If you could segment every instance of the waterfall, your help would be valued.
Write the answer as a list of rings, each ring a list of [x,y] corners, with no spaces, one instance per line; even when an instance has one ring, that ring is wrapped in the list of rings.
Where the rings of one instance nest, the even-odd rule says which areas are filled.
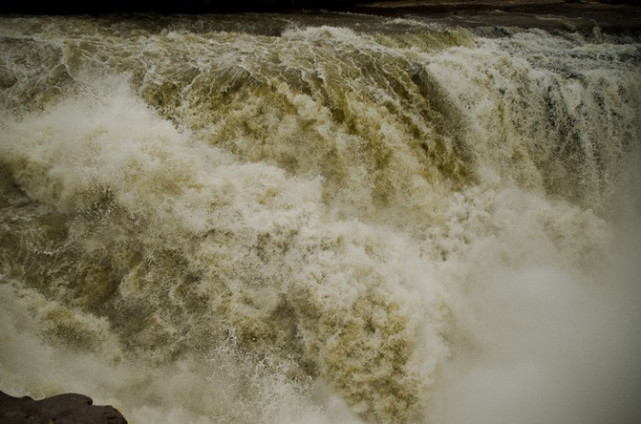
[[[571,31],[445,25],[421,19],[382,18],[354,14],[300,15],[246,15],[146,17],[4,17],[0,19],[0,363],[0,390],[37,397],[68,391],[88,393],[99,404],[112,403],[133,423],[574,423],[631,422],[638,416],[640,295],[641,177],[641,41],[633,36]]]

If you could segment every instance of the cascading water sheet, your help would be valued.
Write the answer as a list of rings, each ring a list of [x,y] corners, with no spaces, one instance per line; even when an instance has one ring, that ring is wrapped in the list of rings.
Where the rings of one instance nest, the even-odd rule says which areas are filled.
[[[581,423],[632,423],[639,414],[638,324],[640,227],[641,41],[631,36],[528,29],[441,26],[429,21],[330,13],[325,16],[265,15],[142,17],[3,17],[0,21],[0,334],[0,391],[37,397],[72,391],[88,394],[99,404],[112,403],[133,423]]]

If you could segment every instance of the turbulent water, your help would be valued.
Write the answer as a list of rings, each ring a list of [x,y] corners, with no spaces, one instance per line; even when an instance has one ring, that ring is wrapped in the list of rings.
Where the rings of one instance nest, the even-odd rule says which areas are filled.
[[[0,24],[0,389],[12,395],[40,397],[65,392],[87,393],[98,404],[113,404],[133,423],[233,423],[631,424],[640,416],[641,240],[641,39],[592,31],[568,32],[531,29],[441,26],[434,22],[347,15],[240,15],[177,17],[3,17]]]

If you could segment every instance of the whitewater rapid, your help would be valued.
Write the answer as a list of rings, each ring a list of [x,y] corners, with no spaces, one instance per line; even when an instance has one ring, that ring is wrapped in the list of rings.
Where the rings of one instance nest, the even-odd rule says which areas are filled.
[[[630,36],[531,29],[445,26],[430,21],[329,13],[325,16],[264,15],[144,17],[4,17],[0,19],[0,390],[13,395],[39,397],[66,392],[86,393],[97,403],[115,405],[131,423],[494,423],[633,423],[638,416],[640,326],[641,178],[641,40]]]

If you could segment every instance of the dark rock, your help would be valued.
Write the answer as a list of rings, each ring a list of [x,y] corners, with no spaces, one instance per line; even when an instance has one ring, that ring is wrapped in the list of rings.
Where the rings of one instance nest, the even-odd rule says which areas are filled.
[[[39,0],[25,0],[20,2],[10,1],[0,2],[0,13],[55,14],[101,14],[124,13],[158,13],[162,14],[177,13],[205,13],[260,12],[289,12],[307,9],[326,9],[341,10],[355,5],[358,0],[204,0],[122,0],[94,1],[86,2],[74,0],[61,0],[44,2]]]
[[[35,400],[27,396],[21,397],[13,397],[0,391],[0,423],[5,424],[47,424],[51,423],[62,424],[127,424],[126,420],[113,406],[101,406],[93,405],[92,398],[79,394],[63,394],[39,400]]]
[[[526,0],[522,1],[502,0],[106,0],[85,1],[71,0],[41,1],[42,0],[0,1],[0,14],[12,13],[27,14],[50,14],[57,15],[80,14],[120,14],[137,13],[168,14],[181,13],[188,14],[211,13],[260,12],[290,12],[305,11],[310,12],[322,10],[385,14],[414,13],[427,14],[484,10],[523,11],[549,14],[551,10],[562,10],[566,7],[586,7],[590,9],[604,5],[615,7],[619,5],[639,6],[639,0]]]

